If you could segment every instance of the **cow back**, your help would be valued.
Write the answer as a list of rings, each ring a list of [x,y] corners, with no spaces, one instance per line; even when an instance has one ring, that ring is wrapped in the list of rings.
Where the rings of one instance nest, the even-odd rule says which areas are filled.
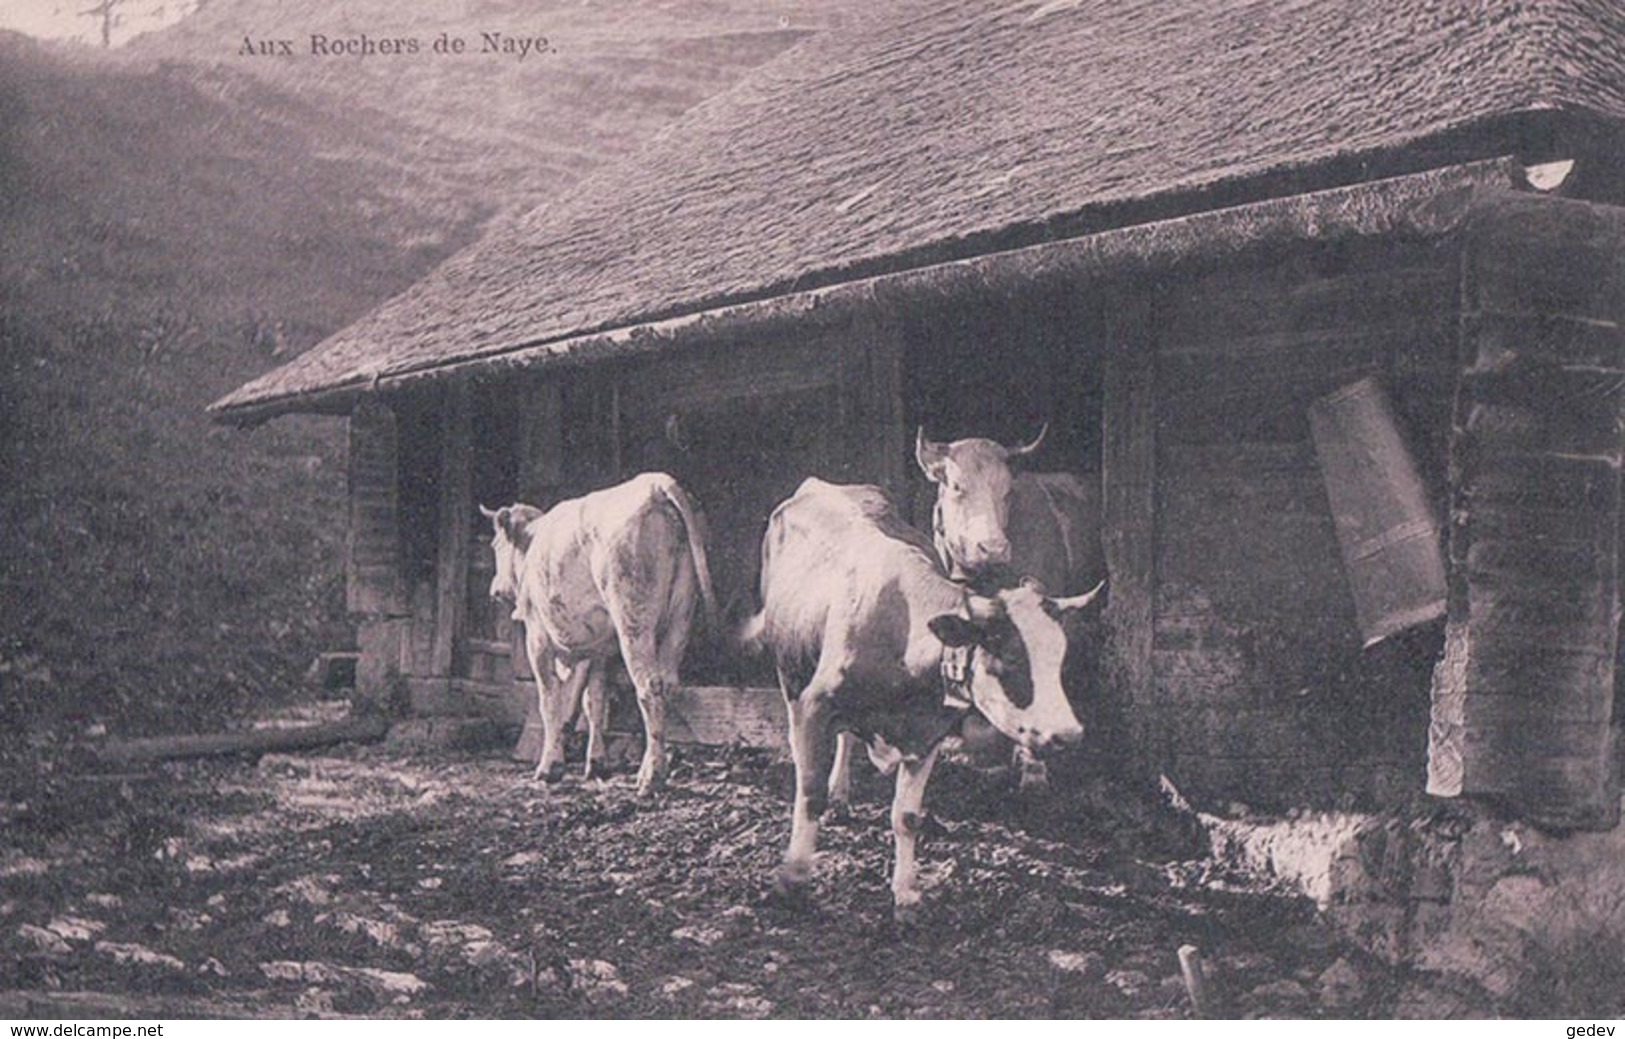
[[[1082,476],[1069,473],[1024,473],[1017,476],[1011,490],[1007,535],[1011,544],[1011,568],[1019,575],[1039,579],[1050,594],[1058,596],[1084,594],[1105,578],[1106,570],[1100,535],[1101,492],[1098,476]]]
[[[939,572],[931,543],[921,532],[905,523],[883,490],[869,485],[835,485],[811,478],[773,513],[764,542],[762,577],[762,636],[784,672],[797,675],[813,667],[832,631],[866,644],[878,655],[900,661],[919,613],[951,609],[959,592]]]

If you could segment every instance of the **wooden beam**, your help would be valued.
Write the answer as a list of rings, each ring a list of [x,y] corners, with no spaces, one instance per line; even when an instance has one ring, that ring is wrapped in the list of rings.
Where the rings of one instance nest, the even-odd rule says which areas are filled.
[[[442,397],[438,529],[434,637],[430,665],[432,676],[451,675],[456,640],[460,636],[467,595],[467,576],[472,518],[472,410],[470,389],[464,380],[454,380],[446,386]]]
[[[1102,451],[1102,538],[1109,578],[1108,605],[1104,615],[1108,636],[1104,665],[1108,729],[1120,729],[1155,697],[1153,655],[1156,585],[1155,562],[1156,522],[1155,333],[1149,296],[1127,287],[1107,296]],[[1127,747],[1123,740],[1112,739],[1114,745]],[[1108,736],[1133,735],[1119,731]]]
[[[735,745],[787,749],[787,716],[782,694],[775,688],[743,687],[683,686],[667,701],[667,738],[674,744]]]
[[[843,455],[857,463],[856,479],[881,485],[907,512],[909,431],[904,428],[903,383],[903,332],[893,312],[879,306],[859,312],[849,328],[838,331],[845,341],[841,394],[851,411],[845,423]]]
[[[260,754],[281,751],[311,749],[346,742],[370,741],[380,739],[388,732],[389,719],[375,716],[328,724],[289,729],[252,730],[237,732],[110,741],[99,749],[98,756],[102,761],[122,765],[139,762],[245,753]]]
[[[565,480],[562,391],[556,379],[528,380],[522,385],[519,401],[519,456],[517,497],[521,501],[545,508],[550,506]]]
[[[346,611],[362,615],[394,615],[404,611],[404,595],[398,521],[398,461],[396,419],[393,410],[374,395],[359,402],[347,422],[347,477],[348,511],[346,538]]]

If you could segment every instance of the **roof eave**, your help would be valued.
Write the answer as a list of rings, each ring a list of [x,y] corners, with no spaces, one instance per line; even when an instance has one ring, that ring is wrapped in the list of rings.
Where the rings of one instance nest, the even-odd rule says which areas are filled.
[[[1427,239],[1443,237],[1461,225],[1476,199],[1485,192],[1507,192],[1523,184],[1523,165],[1513,157],[1501,157],[1133,225],[1019,248],[881,274],[586,334],[524,342],[469,357],[288,394],[234,403],[228,396],[208,408],[217,421],[249,426],[293,411],[342,414],[365,393],[398,390],[436,379],[595,363],[805,320],[812,314],[833,317],[878,300],[900,304],[926,292],[935,295],[972,288],[990,292],[1023,284],[1134,275],[1182,263],[1211,261],[1274,243],[1343,240],[1387,236]]]

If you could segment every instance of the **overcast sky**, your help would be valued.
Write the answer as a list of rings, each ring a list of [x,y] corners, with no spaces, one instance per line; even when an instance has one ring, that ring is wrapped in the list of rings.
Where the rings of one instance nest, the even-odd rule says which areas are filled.
[[[0,29],[10,29],[38,37],[79,40],[89,44],[100,45],[100,17],[80,14],[100,0],[3,0],[0,4]],[[162,27],[176,21],[193,6],[193,0],[123,0],[115,14],[112,41],[115,46],[140,33]]]

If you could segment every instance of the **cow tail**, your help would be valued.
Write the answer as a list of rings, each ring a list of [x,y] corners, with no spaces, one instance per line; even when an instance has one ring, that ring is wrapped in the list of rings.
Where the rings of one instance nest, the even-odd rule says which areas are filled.
[[[678,511],[687,529],[689,546],[708,619],[714,622],[719,614],[706,554],[704,528],[687,494],[675,480],[668,478],[660,482],[660,490]]]

